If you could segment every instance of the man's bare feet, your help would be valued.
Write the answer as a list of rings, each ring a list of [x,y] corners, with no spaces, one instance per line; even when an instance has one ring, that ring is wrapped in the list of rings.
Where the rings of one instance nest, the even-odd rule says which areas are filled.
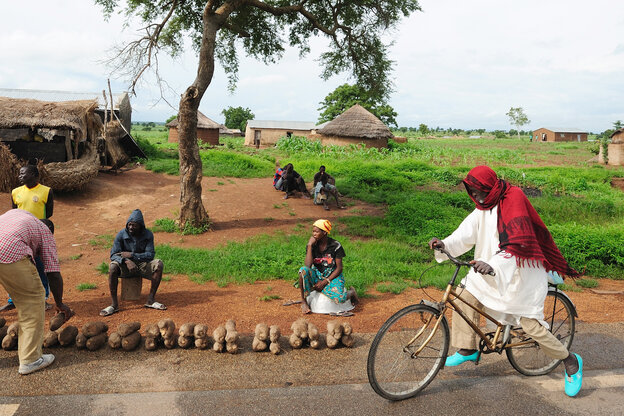
[[[311,313],[311,311],[307,303],[304,300],[301,305],[302,312],[303,314],[307,314]]]

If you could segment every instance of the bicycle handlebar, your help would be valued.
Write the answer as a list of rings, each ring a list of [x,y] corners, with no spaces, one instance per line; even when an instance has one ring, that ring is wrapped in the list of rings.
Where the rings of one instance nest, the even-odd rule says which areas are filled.
[[[439,247],[434,247],[434,250],[436,250],[446,255],[451,262],[458,266],[462,266],[473,267],[474,265],[468,262],[463,261],[456,258],[451,255],[446,249]],[[487,274],[490,274],[488,275],[495,276],[495,272],[493,271]]]

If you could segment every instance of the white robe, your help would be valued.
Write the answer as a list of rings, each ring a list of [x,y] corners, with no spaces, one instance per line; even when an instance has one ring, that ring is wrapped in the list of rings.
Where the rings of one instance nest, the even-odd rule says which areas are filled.
[[[544,326],[549,327],[543,320],[543,310],[545,298],[548,290],[548,276],[540,261],[538,267],[529,266],[526,261],[522,267],[517,266],[516,257],[509,253],[503,251],[499,252],[499,237],[497,229],[497,206],[490,210],[480,210],[476,209],[464,219],[460,225],[450,236],[443,240],[446,250],[455,257],[465,253],[475,247],[474,259],[483,261],[489,264],[495,271],[495,276],[480,274],[471,269],[462,281],[465,287],[485,306],[485,310],[495,318],[505,324],[519,325],[519,319],[523,317],[536,319]],[[445,254],[435,251],[436,261],[441,262],[448,259]]]

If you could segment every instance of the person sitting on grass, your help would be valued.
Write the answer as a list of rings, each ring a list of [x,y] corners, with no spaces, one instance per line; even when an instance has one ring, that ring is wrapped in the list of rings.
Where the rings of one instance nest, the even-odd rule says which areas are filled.
[[[345,253],[341,244],[328,236],[332,228],[330,220],[320,219],[313,223],[312,234],[306,246],[305,266],[300,268],[298,283],[301,295],[302,310],[303,314],[314,313],[340,313],[350,311],[358,302],[358,297],[354,288],[345,289],[345,280],[342,272]]]
[[[117,234],[110,252],[109,279],[109,286],[112,304],[100,311],[100,316],[109,316],[119,311],[117,293],[118,279],[139,276],[151,281],[151,287],[145,307],[160,310],[165,310],[167,306],[155,301],[155,295],[162,279],[163,267],[163,261],[155,259],[154,240],[153,233],[145,227],[144,219],[142,213],[139,209],[135,209],[130,215],[126,223],[126,227]]]
[[[328,201],[329,194],[330,195],[334,196],[337,208],[342,209],[346,208],[339,203],[339,194],[336,187],[333,183],[336,183],[331,176],[325,172],[325,166],[321,166],[314,178],[314,204],[318,205],[323,204],[324,210],[329,210]]]
[[[282,189],[285,193],[284,199],[287,199],[294,194],[294,192],[298,191],[302,192],[304,198],[308,199],[312,198],[301,175],[296,172],[293,167],[292,163],[288,163],[288,164],[284,166],[282,174]]]

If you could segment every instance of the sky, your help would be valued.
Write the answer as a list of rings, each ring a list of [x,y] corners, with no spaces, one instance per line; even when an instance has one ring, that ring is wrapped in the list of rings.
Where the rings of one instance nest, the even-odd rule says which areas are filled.
[[[514,0],[420,0],[423,11],[412,14],[384,37],[393,43],[389,57],[394,61],[393,74],[394,90],[388,102],[398,114],[398,126],[417,126],[422,123],[430,127],[495,130],[513,128],[505,114],[512,107],[522,107],[530,120],[525,130],[547,127],[577,128],[591,132],[601,132],[612,127],[614,120],[624,120],[624,2],[609,0]],[[106,22],[99,7],[89,0],[30,0],[26,3],[3,1],[0,21],[0,88],[37,89],[83,92],[101,92],[110,77],[113,93],[126,90],[129,82],[111,73],[105,62],[114,47],[139,36],[140,23],[135,21],[124,27],[122,16],[114,15]],[[241,55],[238,84],[234,94],[228,91],[226,74],[217,64],[214,77],[200,105],[200,111],[217,122],[225,121],[221,111],[229,106],[250,108],[258,120],[318,121],[320,101],[340,84],[353,81],[346,73],[323,82],[318,58],[327,44],[324,39],[313,39],[311,53],[302,60],[296,50],[288,50],[277,64],[269,65]],[[154,77],[149,75],[140,83],[132,97],[133,121],[163,121],[175,114],[179,96],[194,80],[197,66],[197,55],[190,48],[175,61],[163,54],[159,59],[161,75],[171,87],[162,99]]]

